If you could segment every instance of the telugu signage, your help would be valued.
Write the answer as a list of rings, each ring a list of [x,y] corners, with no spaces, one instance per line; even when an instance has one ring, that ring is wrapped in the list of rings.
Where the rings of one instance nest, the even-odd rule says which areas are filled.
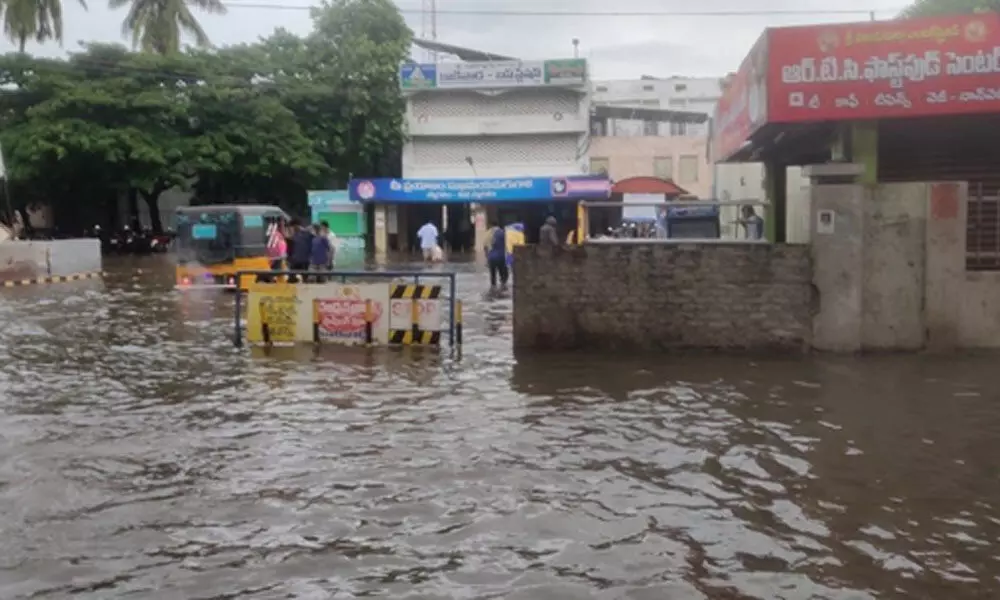
[[[352,200],[371,202],[400,203],[442,203],[531,201],[561,199],[572,200],[608,198],[611,187],[610,180],[605,176],[568,176],[566,177],[537,178],[425,179],[359,179],[350,181],[349,190]]]
[[[712,127],[711,155],[714,162],[724,161],[736,153],[757,129],[767,121],[767,60],[769,51],[766,32],[758,40],[735,74],[731,76],[724,92],[717,105]]]
[[[400,85],[403,90],[433,89],[476,89],[554,86],[581,86],[587,83],[587,59],[576,58],[539,61],[446,62],[435,64],[405,64],[400,67]]]
[[[996,12],[922,19],[774,29],[769,32],[770,55],[769,78],[771,90],[768,105],[769,121],[780,123],[962,114],[1000,111],[1000,16]]]
[[[437,64],[437,89],[511,87],[527,87],[544,85],[544,61],[504,61],[502,62],[463,62],[443,63]]]

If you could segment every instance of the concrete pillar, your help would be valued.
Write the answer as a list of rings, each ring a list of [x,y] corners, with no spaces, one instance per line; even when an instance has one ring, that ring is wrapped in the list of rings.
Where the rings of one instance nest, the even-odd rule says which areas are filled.
[[[787,239],[787,165],[773,161],[764,162],[764,181],[767,204],[763,217],[765,221],[765,238],[772,243],[785,243]]]
[[[387,229],[387,205],[375,205],[374,210],[374,236],[373,234],[375,257],[377,262],[384,262],[386,259],[388,246]]]
[[[927,349],[937,351],[950,351],[959,345],[961,334],[960,325],[957,318],[964,309],[963,291],[966,280],[965,260],[966,252],[968,187],[966,182],[928,183],[927,204],[924,314],[927,336]]]
[[[483,258],[483,249],[486,243],[487,223],[487,211],[486,207],[480,204],[473,204],[471,210],[474,222],[474,246],[473,251],[478,260]]]
[[[857,182],[864,170],[864,166],[847,163],[830,163],[803,167],[803,174],[811,180],[811,251],[813,263],[813,284],[818,293],[818,310],[813,320],[813,345],[816,349],[839,352],[858,352],[863,346],[863,318],[865,187]]]

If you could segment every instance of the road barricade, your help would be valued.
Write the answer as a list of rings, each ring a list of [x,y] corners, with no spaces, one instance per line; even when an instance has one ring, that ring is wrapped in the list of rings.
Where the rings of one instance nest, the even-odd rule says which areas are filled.
[[[290,277],[270,277],[275,283],[254,282],[248,286],[246,294],[236,294],[234,302],[234,345],[243,345],[243,305],[245,301],[246,342],[265,345],[305,343],[352,345],[417,345],[440,346],[445,336],[451,346],[461,343],[461,308],[455,294],[455,273],[369,272],[349,272],[303,273],[286,271],[282,272],[242,272],[238,275],[284,275]],[[296,276],[319,277],[324,283],[290,283],[281,281]],[[410,281],[401,284],[403,277]]]

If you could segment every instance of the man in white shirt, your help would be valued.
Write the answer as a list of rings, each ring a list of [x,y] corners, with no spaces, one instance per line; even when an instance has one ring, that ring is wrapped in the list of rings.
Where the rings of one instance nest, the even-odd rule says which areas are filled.
[[[423,258],[427,262],[431,262],[434,258],[434,250],[438,244],[439,230],[432,222],[428,221],[418,230],[417,235],[420,240]]]

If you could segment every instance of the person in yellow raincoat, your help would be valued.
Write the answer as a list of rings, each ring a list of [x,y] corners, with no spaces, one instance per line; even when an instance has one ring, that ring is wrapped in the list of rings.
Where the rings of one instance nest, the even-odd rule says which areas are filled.
[[[506,239],[506,258],[508,267],[512,267],[513,263],[513,252],[515,247],[521,245],[525,244],[524,226],[523,223],[515,223],[505,227]]]

